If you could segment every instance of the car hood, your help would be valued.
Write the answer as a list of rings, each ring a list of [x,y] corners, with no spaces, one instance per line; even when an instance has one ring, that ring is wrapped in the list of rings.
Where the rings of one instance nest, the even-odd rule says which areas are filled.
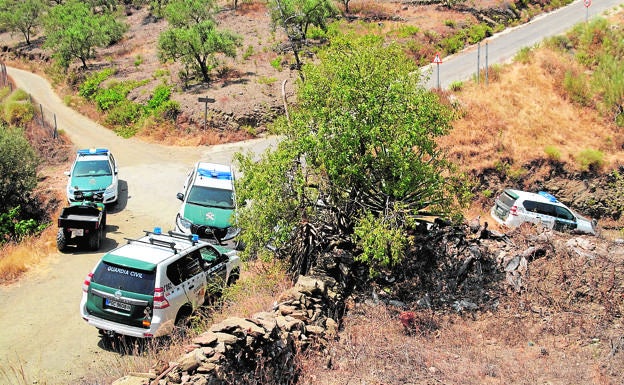
[[[105,189],[113,183],[113,177],[110,175],[106,175],[104,176],[75,177],[71,178],[70,182],[70,186],[84,191],[103,190]]]
[[[190,221],[195,225],[208,226],[216,228],[226,228],[231,226],[230,218],[232,217],[233,209],[225,209],[213,207],[207,207],[188,203],[184,205],[182,212],[183,217]]]

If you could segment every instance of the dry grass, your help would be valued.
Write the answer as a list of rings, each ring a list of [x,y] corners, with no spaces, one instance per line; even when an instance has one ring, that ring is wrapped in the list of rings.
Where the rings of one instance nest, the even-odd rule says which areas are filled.
[[[466,116],[454,122],[454,128],[450,135],[441,139],[440,143],[454,160],[466,170],[478,170],[495,167],[499,161],[519,167],[535,159],[548,158],[545,150],[549,145],[559,150],[561,160],[572,170],[579,170],[580,166],[575,159],[580,152],[588,148],[603,151],[607,168],[624,161],[620,129],[610,123],[593,108],[582,108],[566,99],[560,85],[564,70],[578,70],[575,65],[563,57],[545,49],[540,49],[532,54],[533,59],[528,64],[518,63],[502,68],[499,80],[488,85],[468,83],[456,96]]]

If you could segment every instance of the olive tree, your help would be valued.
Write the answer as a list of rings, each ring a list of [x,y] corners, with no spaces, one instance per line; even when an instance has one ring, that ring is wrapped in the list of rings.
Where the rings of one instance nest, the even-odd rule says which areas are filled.
[[[50,9],[45,19],[44,24],[46,39],[44,47],[53,50],[53,56],[63,68],[68,68],[73,59],[80,59],[83,68],[87,68],[87,61],[95,56],[95,48],[100,47],[105,47],[119,40],[127,29],[127,25],[117,20],[114,14],[107,12],[97,13],[87,4],[78,0],[70,0]]]
[[[267,152],[257,161],[249,155],[239,154],[236,159],[244,176],[238,182],[239,219],[248,256],[261,252],[266,247],[293,258],[292,264],[299,273],[305,273],[319,253],[337,247],[354,250],[359,260],[368,264],[374,272],[399,261],[410,241],[410,232],[422,215],[458,216],[458,208],[468,195],[460,179],[436,143],[436,138],[448,132],[454,111],[439,100],[439,96],[423,88],[416,64],[408,58],[398,45],[384,45],[380,38],[368,36],[358,39],[333,41],[330,47],[319,55],[319,64],[305,64],[302,69],[305,80],[298,83],[297,106],[283,118],[277,121],[273,128],[282,138],[276,148]]]
[[[26,139],[21,129],[8,127],[5,123],[0,123],[0,212],[5,213],[10,209],[25,202],[25,200],[28,195],[36,185],[37,181],[36,168],[38,164],[38,159],[33,149]]]
[[[281,27],[285,32],[289,40],[290,48],[293,52],[296,62],[297,69],[300,69],[302,64],[299,53],[300,53],[307,40],[308,28],[311,26],[317,26],[326,32],[328,19],[337,15],[338,11],[330,0],[269,0],[268,4],[271,20],[271,24],[273,28]]]
[[[47,3],[43,0],[0,0],[0,25],[7,29],[8,31],[21,33],[24,37],[26,44],[31,45],[31,37],[36,30],[40,25],[42,16],[47,9]]]
[[[169,22],[170,27],[160,35],[158,45],[160,59],[164,61],[171,60],[180,60],[203,78],[204,82],[210,82],[210,71],[218,65],[216,54],[220,53],[230,57],[236,57],[236,50],[241,44],[243,38],[231,32],[218,30],[213,15],[216,5],[215,0],[170,0],[164,10],[165,19]]]

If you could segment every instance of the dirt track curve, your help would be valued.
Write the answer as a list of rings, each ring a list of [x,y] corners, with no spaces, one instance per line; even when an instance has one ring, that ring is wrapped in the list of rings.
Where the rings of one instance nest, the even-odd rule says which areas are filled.
[[[234,153],[252,151],[259,153],[276,142],[273,138],[261,139],[226,145],[194,147],[180,147],[146,143],[136,139],[124,139],[64,105],[45,79],[23,70],[8,68],[8,73],[18,87],[29,93],[37,104],[42,104],[44,109],[55,113],[59,129],[64,130],[77,148],[106,147],[111,149],[119,164],[120,202],[108,215],[106,241],[98,252],[81,252],[50,255],[45,266],[36,269],[17,283],[0,289],[0,383],[24,383],[16,377],[4,378],[7,373],[23,372],[29,383],[43,383],[48,385],[81,383],[80,379],[94,367],[101,367],[107,363],[118,365],[119,360],[125,358],[114,352],[103,349],[96,329],[86,324],[78,314],[82,283],[86,275],[103,253],[124,242],[124,238],[142,235],[142,231],[158,226],[166,230],[172,228],[179,203],[175,196],[181,188],[185,175],[196,160],[230,163]]]

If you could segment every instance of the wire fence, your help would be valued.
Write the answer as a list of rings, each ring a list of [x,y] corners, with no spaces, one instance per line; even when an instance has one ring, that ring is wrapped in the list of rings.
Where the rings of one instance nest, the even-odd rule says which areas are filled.
[[[33,107],[33,120],[47,133],[54,139],[58,139],[58,128],[56,114],[52,111],[47,110],[43,105],[39,103],[29,93],[29,101]],[[5,63],[0,61],[0,87],[9,87],[10,93],[14,91],[14,86],[11,80],[8,76],[7,68]]]

